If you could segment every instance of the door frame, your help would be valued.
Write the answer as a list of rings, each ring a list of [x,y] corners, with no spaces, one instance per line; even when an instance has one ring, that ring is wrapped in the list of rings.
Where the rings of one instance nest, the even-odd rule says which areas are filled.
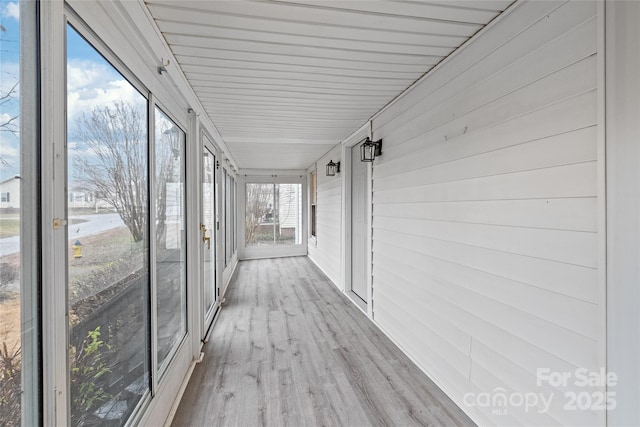
[[[343,167],[342,180],[342,190],[343,198],[342,203],[344,207],[342,221],[343,237],[342,241],[343,265],[342,275],[343,279],[343,292],[369,317],[373,319],[374,305],[372,279],[372,176],[373,163],[369,163],[367,169],[366,188],[367,206],[366,216],[367,238],[366,247],[367,303],[363,303],[360,298],[353,294],[351,283],[351,262],[352,232],[351,228],[352,200],[351,193],[352,171],[351,164],[353,147],[362,143],[368,134],[370,124],[368,122],[342,143],[342,163]]]
[[[219,230],[220,217],[219,216],[220,190],[216,187],[220,184],[219,151],[213,141],[205,130],[201,128],[198,158],[199,158],[198,167],[199,171],[198,190],[199,199],[198,216],[198,258],[199,262],[198,271],[200,276],[198,281],[201,295],[199,306],[201,313],[199,317],[199,321],[201,329],[200,338],[201,342],[207,342],[215,319],[220,307],[220,289],[221,277],[219,265],[219,256],[218,252],[220,235]],[[203,245],[201,243],[200,224],[202,224],[204,207],[202,195],[204,190],[203,185],[204,172],[203,167],[203,154],[205,149],[209,151],[214,157],[214,171],[213,175],[214,179],[213,197],[214,203],[214,228],[211,232],[214,261],[214,302],[210,310],[206,311],[204,295],[204,283],[205,277],[204,270],[205,266]]]

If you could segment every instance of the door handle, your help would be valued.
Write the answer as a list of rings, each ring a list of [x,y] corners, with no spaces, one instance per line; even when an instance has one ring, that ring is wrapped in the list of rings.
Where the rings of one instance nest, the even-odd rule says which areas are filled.
[[[207,231],[208,231],[205,225],[201,223],[200,228],[202,232],[202,241],[207,244],[207,248],[210,249],[211,243],[211,239],[208,235],[207,237]]]

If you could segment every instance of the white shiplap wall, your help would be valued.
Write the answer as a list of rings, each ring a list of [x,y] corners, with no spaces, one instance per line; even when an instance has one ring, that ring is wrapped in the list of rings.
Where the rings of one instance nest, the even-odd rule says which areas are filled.
[[[375,138],[383,138],[383,156],[373,166],[373,318],[475,421],[485,425],[587,425],[604,423],[603,411],[564,411],[564,391],[586,391],[572,386],[555,388],[535,386],[537,368],[571,372],[580,367],[594,371],[603,365],[602,286],[598,280],[599,263],[597,131],[598,33],[596,2],[522,2],[372,120]],[[551,410],[546,413],[511,406],[506,414],[492,413],[492,409],[464,405],[465,392],[491,392],[499,388],[509,392],[554,393]],[[336,195],[325,179],[323,198]],[[319,239],[328,231],[336,233],[336,228],[321,224]]]
[[[326,176],[326,165],[331,159],[335,162],[341,161],[341,147],[337,146],[317,161],[317,238],[309,240],[308,255],[318,266],[341,290],[342,288],[341,270],[342,260],[341,246],[342,238],[341,221],[342,191],[341,174],[331,177]],[[341,173],[344,173],[344,166],[341,162]]]

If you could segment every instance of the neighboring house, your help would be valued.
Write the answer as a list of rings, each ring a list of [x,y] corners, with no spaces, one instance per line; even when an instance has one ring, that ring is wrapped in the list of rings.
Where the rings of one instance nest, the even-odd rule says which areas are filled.
[[[68,209],[95,209],[96,211],[100,209],[106,209],[113,210],[113,206],[107,201],[100,197],[100,195],[96,192],[81,186],[74,186],[69,189],[67,197],[68,197]]]
[[[20,175],[15,176],[1,182],[0,183],[0,209],[20,209]]]
[[[280,234],[295,238],[296,241],[300,241],[302,228],[302,186],[298,184],[280,184],[280,188],[278,196],[278,209]]]

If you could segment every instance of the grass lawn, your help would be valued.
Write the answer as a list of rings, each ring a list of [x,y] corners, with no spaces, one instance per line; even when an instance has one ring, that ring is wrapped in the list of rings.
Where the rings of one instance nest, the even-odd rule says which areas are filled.
[[[0,238],[4,238],[11,237],[19,235],[20,223],[20,219],[17,217],[12,217],[8,218],[3,216],[0,220]],[[88,221],[81,219],[72,219],[70,224],[79,224]]]
[[[19,234],[20,220],[16,218],[0,218],[0,238],[3,238],[15,236]]]

